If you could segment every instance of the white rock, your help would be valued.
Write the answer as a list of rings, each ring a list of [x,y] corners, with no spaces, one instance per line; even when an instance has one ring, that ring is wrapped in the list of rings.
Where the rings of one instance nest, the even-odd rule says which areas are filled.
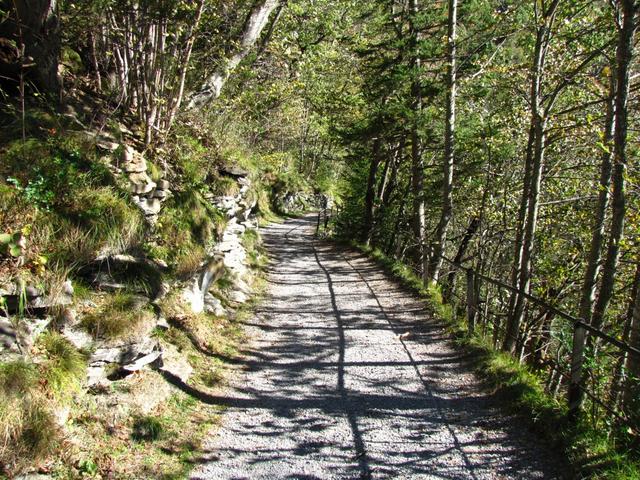
[[[201,291],[199,285],[198,278],[195,278],[192,282],[191,286],[183,290],[182,296],[184,301],[190,305],[191,309],[194,313],[200,313],[204,311],[204,292]]]
[[[92,365],[87,368],[87,385],[90,386],[101,384],[110,383],[106,377],[106,364],[98,364],[96,365]]]
[[[132,372],[138,371],[150,364],[154,362],[163,355],[161,350],[157,350],[148,354],[137,359],[133,362],[129,364],[123,366],[123,369]]]
[[[244,280],[240,278],[236,278],[233,282],[234,288],[239,291],[247,295],[248,295],[252,292],[251,288]]]
[[[193,367],[189,363],[183,354],[180,353],[175,346],[169,344],[164,347],[164,351],[162,360],[163,364],[160,370],[168,373],[178,378],[183,382],[187,382],[193,371]]]
[[[84,349],[90,347],[93,342],[93,338],[86,331],[67,325],[62,329],[61,334],[78,349]]]
[[[240,291],[233,291],[229,293],[228,298],[232,301],[238,303],[246,303],[248,299],[247,295]]]
[[[226,311],[222,305],[221,301],[213,296],[212,294],[208,293],[204,296],[205,310],[208,313],[212,313],[217,316],[224,316],[226,313]]]

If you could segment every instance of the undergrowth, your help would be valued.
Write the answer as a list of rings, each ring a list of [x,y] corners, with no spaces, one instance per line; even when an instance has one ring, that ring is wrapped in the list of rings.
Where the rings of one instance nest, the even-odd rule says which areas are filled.
[[[150,322],[154,316],[147,305],[142,303],[139,298],[130,293],[119,291],[109,296],[103,300],[99,308],[85,316],[82,321],[82,326],[96,338],[108,339],[115,339],[135,334],[142,324]]]
[[[614,439],[599,431],[582,418],[569,423],[566,403],[556,399],[546,393],[541,380],[531,369],[517,361],[507,353],[494,350],[485,338],[468,333],[464,321],[456,316],[451,306],[444,303],[438,287],[427,287],[415,272],[404,263],[389,257],[379,250],[352,241],[351,245],[373,259],[403,285],[428,300],[429,306],[436,317],[445,321],[455,343],[474,355],[476,372],[487,387],[492,390],[505,407],[525,419],[530,429],[547,440],[551,446],[562,451],[566,459],[573,478],[588,478],[614,480],[640,480],[640,459],[634,450],[616,443]]]

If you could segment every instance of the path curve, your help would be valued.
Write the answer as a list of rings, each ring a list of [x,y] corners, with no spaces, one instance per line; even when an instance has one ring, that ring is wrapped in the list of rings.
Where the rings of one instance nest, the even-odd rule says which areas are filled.
[[[554,455],[521,426],[514,417],[502,414],[471,372],[470,360],[453,348],[441,327],[427,316],[424,304],[385,276],[373,262],[352,251],[313,240],[314,217],[307,216],[267,227],[262,234],[270,254],[269,295],[250,326],[249,334],[255,338],[247,355],[241,362],[244,371],[235,377],[224,399],[229,408],[219,429],[206,446],[207,453],[193,473],[191,479],[364,479],[373,478],[440,479],[543,479],[561,478]]]

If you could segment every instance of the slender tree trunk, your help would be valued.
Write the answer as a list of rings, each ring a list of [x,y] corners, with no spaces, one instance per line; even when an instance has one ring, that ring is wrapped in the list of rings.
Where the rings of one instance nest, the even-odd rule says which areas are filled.
[[[627,126],[630,67],[634,49],[634,37],[636,28],[635,19],[636,8],[633,0],[619,0],[618,4],[621,9],[622,19],[618,34],[618,43],[616,53],[616,85],[614,147],[614,161],[612,179],[613,186],[612,201],[612,213],[610,235],[602,275],[599,293],[592,316],[591,323],[595,328],[601,328],[605,312],[613,292],[621,241],[623,236],[626,207],[625,182],[627,163]]]
[[[232,53],[230,57],[224,59],[223,64],[212,74],[205,80],[201,88],[191,96],[188,105],[189,109],[201,107],[219,96],[223,87],[230,75],[247,55],[258,41],[263,30],[267,25],[272,12],[281,4],[282,0],[259,0],[254,5],[246,21],[241,35],[239,41],[239,46],[237,50]]]
[[[638,418],[640,411],[640,358],[636,355],[628,354],[626,359],[625,370],[627,375],[622,397],[622,405],[627,416]],[[630,319],[629,340],[630,345],[636,348],[640,349],[640,289],[636,283],[633,313]],[[640,275],[636,274],[636,280],[640,279]],[[640,274],[640,263],[637,270]]]
[[[627,344],[636,341],[636,346],[640,338],[632,340],[632,332],[635,330],[640,330],[640,326],[634,317],[634,312],[636,300],[640,293],[640,262],[637,263],[629,302],[625,318],[624,330],[620,339]],[[620,352],[612,372],[613,377],[610,392],[610,407],[616,409],[620,403],[625,373],[629,367],[629,360],[627,352]],[[640,361],[640,359],[631,359],[631,362],[636,361]],[[640,335],[640,332],[635,333]]]
[[[470,242],[477,230],[480,224],[480,217],[473,217],[470,222],[464,235],[454,259],[454,263],[460,263],[464,258]],[[451,295],[454,291],[455,285],[455,281],[457,274],[457,269],[453,268],[448,275],[444,290],[444,297],[449,303],[451,300]]]
[[[602,155],[601,162],[598,199],[594,219],[593,231],[586,270],[581,292],[581,298],[579,312],[579,318],[590,324],[596,290],[597,280],[599,272],[603,245],[605,237],[605,220],[609,202],[613,148],[612,143],[614,132],[615,88],[616,80],[614,64],[611,69],[609,92],[605,122],[603,133],[603,144],[606,150]]]
[[[426,227],[424,195],[424,165],[419,131],[420,119],[422,112],[422,96],[420,78],[422,68],[419,50],[420,35],[416,22],[419,6],[418,0],[410,0],[411,22],[411,43],[413,74],[412,89],[413,105],[412,103],[413,117],[411,129],[412,180],[413,200],[413,219],[412,226],[414,237],[417,243],[417,261],[420,266],[423,278],[427,276],[425,244]]]
[[[367,245],[369,245],[371,240],[374,213],[376,177],[381,157],[381,139],[377,136],[373,141],[372,156],[370,164],[365,200],[365,207],[363,227],[361,234],[361,241]]]
[[[530,100],[531,110],[531,123],[527,148],[527,156],[525,168],[525,182],[520,213],[526,213],[522,227],[522,233],[518,233],[518,240],[522,240],[522,246],[516,245],[516,256],[513,269],[514,275],[517,279],[513,286],[519,291],[527,292],[530,286],[531,272],[531,263],[537,223],[539,204],[539,199],[546,143],[545,132],[548,112],[544,109],[542,86],[545,70],[546,55],[550,42],[552,26],[555,18],[555,14],[560,0],[555,0],[541,13],[542,17],[537,21],[535,49],[531,78]],[[525,310],[525,300],[523,296],[518,294],[512,294],[510,302],[510,310],[504,340],[502,346],[503,350],[514,352]]]
[[[455,115],[457,84],[456,59],[457,24],[457,0],[448,0],[448,7],[447,77],[446,113],[445,126],[443,174],[442,205],[441,217],[438,224],[432,249],[432,257],[429,274],[431,282],[437,282],[442,265],[446,242],[448,228],[453,212],[453,182],[455,147]]]

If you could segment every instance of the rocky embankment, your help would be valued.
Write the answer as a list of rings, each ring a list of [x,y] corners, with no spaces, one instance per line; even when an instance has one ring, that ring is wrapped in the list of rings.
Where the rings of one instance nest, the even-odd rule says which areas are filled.
[[[107,391],[110,383],[142,370],[166,371],[186,383],[192,370],[188,362],[173,345],[159,340],[157,332],[168,328],[176,305],[189,311],[184,314],[212,313],[220,317],[229,314],[228,310],[247,301],[251,292],[251,278],[242,237],[247,230],[258,228],[254,213],[256,202],[248,173],[234,167],[220,167],[220,175],[233,179],[238,185],[237,194],[227,196],[205,195],[206,200],[226,218],[226,226],[217,243],[205,246],[206,258],[192,278],[186,280],[177,278],[165,262],[126,252],[97,256],[92,263],[81,268],[80,273],[91,287],[93,294],[78,296],[70,280],[64,278],[55,285],[33,285],[19,281],[0,286],[0,362],[30,357],[38,336],[49,330],[57,331],[87,355],[87,374],[84,387]],[[152,180],[144,155],[128,145],[121,145],[111,139],[98,139],[96,146],[110,155],[109,169],[129,186],[132,200],[142,211],[149,226],[150,235],[166,200],[171,197],[172,182],[164,178]],[[101,310],[95,297],[106,298],[131,290],[131,286],[120,281],[123,272],[129,278],[137,278],[147,287],[136,290],[127,309],[141,312],[135,328],[115,338],[106,338],[88,329],[86,318],[110,314]],[[143,410],[148,410],[170,393],[164,386],[165,395],[153,394],[154,399],[146,402]],[[216,289],[216,296],[210,291],[217,280],[223,277],[227,280],[224,289]],[[166,312],[167,297],[172,299],[173,311]]]

